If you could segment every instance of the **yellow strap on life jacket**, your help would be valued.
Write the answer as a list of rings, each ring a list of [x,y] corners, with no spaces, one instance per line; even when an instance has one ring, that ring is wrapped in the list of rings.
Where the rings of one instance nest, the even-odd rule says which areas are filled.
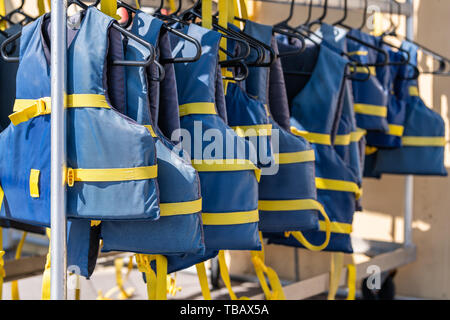
[[[144,127],[146,127],[149,131],[152,136],[153,137],[157,137],[156,133],[155,133],[153,128],[152,125],[144,125]]]
[[[330,277],[328,297],[328,300],[334,300],[338,289],[344,264],[344,254],[341,252],[333,252],[331,258]],[[356,292],[356,266],[352,263],[347,265],[347,283],[348,291],[347,300],[354,300]]]
[[[331,222],[327,214],[321,203],[312,199],[307,200],[294,200],[296,201],[294,210],[318,210],[324,218],[324,224],[325,238],[324,242],[320,245],[314,245],[309,242],[305,237],[302,232],[299,231],[285,232],[285,237],[289,237],[291,235],[306,248],[312,251],[321,251],[325,249],[328,245],[330,240],[331,234]]]
[[[179,106],[179,116],[181,117],[189,115],[198,114],[204,114],[202,115],[209,114],[215,115],[217,114],[216,109],[214,103],[210,102],[201,102],[197,103],[190,103],[184,104]]]
[[[46,13],[45,4],[44,5],[44,0],[37,0],[38,13],[40,17],[41,16]]]
[[[20,300],[18,285],[18,281],[16,280],[11,282],[11,299],[14,300]],[[16,250],[15,259],[18,260],[21,258],[21,255],[23,247],[27,234],[27,232],[23,232],[21,239],[18,245]]]
[[[206,28],[207,29],[212,29],[212,0],[202,0],[201,5],[202,3],[202,9],[201,7],[202,13],[202,27]]]
[[[402,137],[404,132],[404,126],[400,125],[388,124],[389,129],[387,134],[390,135],[395,136]]]
[[[319,133],[315,133],[299,130],[296,128],[291,126],[291,132],[295,135],[300,136],[304,138],[311,143],[317,144],[330,145],[331,145],[331,136],[328,134]]]
[[[374,116],[382,117],[386,118],[387,116],[388,111],[386,106],[382,106],[374,105],[359,103],[355,103],[354,105],[354,109],[355,113]]]
[[[272,132],[272,125],[270,124],[263,124],[261,125],[257,125],[239,126],[235,126],[231,127],[236,133],[238,136],[243,137],[266,136],[271,136]]]
[[[366,56],[368,55],[368,51],[358,50],[360,51],[354,51],[346,53],[351,56],[355,55],[360,56]]]
[[[51,251],[50,232],[50,228],[47,228],[46,231],[47,236],[49,239],[49,246],[46,261],[42,279],[42,287],[41,294],[42,300],[50,300],[51,295],[50,282],[51,275],[50,271],[51,265]]]
[[[153,179],[157,177],[157,165],[152,165],[154,166],[149,166],[130,168],[95,169],[67,168],[66,173],[66,180],[69,187],[73,186],[75,182],[100,182],[121,181],[125,181],[144,180]]]
[[[315,161],[315,154],[314,150],[308,150],[306,151],[294,152],[288,153],[284,153],[274,154],[275,162],[277,164],[289,164],[296,163],[311,162]]]
[[[443,147],[445,146],[447,142],[445,137],[435,137],[415,136],[403,136],[402,139],[402,144],[403,146],[414,147]]]
[[[221,250],[218,255],[219,266],[220,272],[221,277],[229,293],[231,300],[249,300],[249,298],[248,297],[244,297],[238,298],[234,292],[231,285],[231,280],[229,275],[228,270],[227,264],[225,258],[225,251]]]
[[[254,163],[247,159],[192,159],[191,161],[193,166],[197,171],[202,172],[211,172],[234,171],[241,171],[254,170],[256,178],[258,182],[260,181],[261,171]]]
[[[177,292],[182,290],[182,287],[177,286],[176,283],[176,271],[173,276],[171,275],[167,275],[166,280],[167,278],[167,294],[170,294],[171,296],[175,296]]]
[[[251,210],[249,211],[234,212],[216,213],[207,213],[203,212],[202,217],[203,225],[234,225],[239,224],[254,223],[259,221],[259,215],[258,210]]]
[[[365,155],[371,155],[377,152],[378,150],[378,148],[370,146],[366,146],[365,149]]]
[[[147,289],[149,300],[167,300],[167,258],[162,255],[155,255],[137,254],[135,255],[139,271],[146,273]],[[150,265],[152,261],[156,261],[156,274],[152,269]]]
[[[51,97],[44,97],[37,99],[16,99],[13,111],[15,112],[9,116],[12,123],[16,126],[21,123],[42,115],[47,115],[51,113]],[[76,94],[67,96],[66,107],[71,108],[104,108],[108,109],[112,108],[108,104],[105,97],[103,95],[91,94]]]
[[[332,179],[328,179],[316,177],[315,180],[316,184],[316,188],[319,189],[336,191],[345,192],[350,192],[355,194],[355,198],[358,200],[362,195],[362,191],[356,183],[349,181],[340,180]]]
[[[205,263],[203,262],[202,262],[195,265],[196,267],[198,277],[201,289],[201,290],[204,300],[211,300],[211,293],[210,291],[206,273]]]
[[[271,268],[265,265],[265,257],[263,241],[262,232],[259,232],[260,239],[262,247],[260,251],[251,251],[251,259],[254,266],[255,271],[267,300],[285,300],[285,297],[281,283],[278,276],[275,271]],[[270,289],[266,280],[265,276],[266,274],[270,284]]]
[[[175,5],[175,1],[173,0],[169,0],[169,4],[170,10],[171,13],[175,11],[176,9]]]
[[[34,198],[39,198],[40,195],[39,190],[39,184],[40,170],[35,169],[31,169],[30,172],[29,184],[30,192],[30,196]]]
[[[169,216],[187,214],[192,214],[203,211],[202,210],[202,199],[200,198],[201,199],[191,201],[171,203],[160,203],[160,215],[163,216]]]
[[[0,0],[0,14],[2,17],[6,16],[6,13],[5,0]],[[7,22],[5,20],[1,20],[3,21],[0,21],[0,30],[4,31],[7,27]]]
[[[373,66],[365,67],[359,66],[355,67],[357,68],[350,66],[350,71],[353,72],[364,74],[369,74],[369,72],[372,76],[376,76],[376,68]]]
[[[409,89],[409,95],[411,96],[415,96],[419,97],[420,96],[418,87],[416,86],[410,86]]]
[[[115,0],[101,0],[100,2],[101,10],[103,13],[115,19],[119,20],[122,18],[118,15],[117,14],[117,1]]]

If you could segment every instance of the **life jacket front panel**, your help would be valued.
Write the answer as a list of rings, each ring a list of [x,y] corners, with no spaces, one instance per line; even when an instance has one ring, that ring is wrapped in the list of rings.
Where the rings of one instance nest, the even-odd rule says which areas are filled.
[[[69,218],[81,218],[97,220],[140,219],[155,219],[159,216],[156,157],[153,138],[146,128],[114,110],[110,104],[104,84],[105,66],[108,44],[108,30],[113,20],[94,8],[90,8],[80,16],[81,24],[68,47],[67,126],[67,214]],[[2,156],[0,182],[5,194],[7,214],[9,218],[38,225],[49,226],[50,222],[50,75],[48,47],[43,38],[44,15],[23,29],[18,74],[15,113],[9,117],[14,122],[0,135],[0,145],[9,147],[12,153]]]
[[[388,132],[387,112],[388,96],[388,91],[382,85],[376,75],[376,68],[369,66],[370,78],[366,81],[353,81],[354,107],[356,116],[357,126],[362,129]],[[347,42],[347,51],[349,55],[353,56],[355,60],[363,64],[372,64],[377,63],[380,58],[375,50],[369,48],[358,42],[348,39]],[[374,46],[378,46],[377,38],[373,36],[356,29],[351,29],[348,34],[351,36],[361,40]],[[360,78],[364,79],[368,72],[366,68],[361,68],[356,70],[357,73],[363,73]]]
[[[164,136],[152,119],[159,123],[157,117],[153,118],[151,112],[158,114],[159,106],[157,100],[154,108],[150,109],[150,101],[154,96],[159,97],[159,92],[151,91],[151,88],[158,90],[159,86],[153,87],[149,85],[148,79],[155,75],[149,73],[149,69],[139,68],[127,68],[127,104],[128,115],[154,132],[154,139],[157,151],[158,171],[158,183],[160,194],[160,218],[155,221],[106,221],[102,222],[103,251],[124,251],[151,254],[187,254],[191,253],[202,254],[204,249],[201,216],[201,206],[200,183],[197,173],[190,163],[178,156],[173,144]],[[162,25],[161,21],[145,13],[139,11],[134,18],[131,31],[157,48]],[[127,60],[143,60],[147,51],[143,46],[133,40],[129,40],[126,47],[126,54]]]
[[[201,186],[204,231],[206,248],[213,250],[229,249],[234,250],[259,250],[260,244],[258,233],[258,215],[257,206],[259,170],[249,157],[251,145],[244,139],[238,136],[224,121],[218,114],[215,103],[217,86],[216,79],[221,76],[217,72],[219,42],[221,37],[219,33],[193,24],[183,27],[182,31],[198,40],[202,47],[202,54],[198,61],[191,63],[181,63],[174,65],[175,69],[180,107],[181,127],[190,137],[183,137],[185,144],[188,140],[191,147],[190,155],[193,166],[199,171]],[[173,57],[185,57],[195,55],[195,46],[179,38],[172,38]]]

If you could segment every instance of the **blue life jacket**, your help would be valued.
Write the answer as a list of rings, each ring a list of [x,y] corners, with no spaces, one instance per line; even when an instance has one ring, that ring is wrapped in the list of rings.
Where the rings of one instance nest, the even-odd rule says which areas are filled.
[[[113,19],[90,7],[84,14],[79,30],[69,29],[67,101],[67,170],[65,175],[67,184],[67,217],[98,220],[143,219],[155,219],[159,217],[159,199],[156,178],[157,171],[154,139],[146,128],[118,112],[111,106],[106,83],[106,60],[108,49],[108,31]],[[50,70],[48,45],[42,35],[46,25],[41,17],[23,28],[20,47],[20,62],[17,77],[15,112],[10,117],[12,123],[0,135],[0,147],[10,152],[0,154],[0,183],[5,195],[1,215],[19,221],[42,226],[50,226]]]
[[[354,107],[358,127],[363,129],[387,132],[389,128],[387,118],[388,91],[382,85],[376,75],[376,67],[369,67],[371,75],[367,81],[353,81]],[[353,56],[355,60],[365,64],[375,64],[380,58],[376,51],[348,38],[347,43],[347,48],[348,54]],[[378,42],[377,38],[373,36],[356,29],[353,29],[347,34],[378,47]],[[365,73],[360,75],[363,80],[367,75],[367,69],[363,67],[355,71],[358,73]]]
[[[367,144],[374,147],[381,148],[397,148],[401,147],[401,142],[404,129],[404,125],[406,113],[406,105],[405,101],[398,98],[395,92],[394,84],[397,78],[401,79],[406,77],[407,68],[405,66],[397,65],[389,65],[391,66],[377,68],[377,76],[389,93],[387,120],[389,129],[387,132],[373,131],[369,131],[367,134]],[[389,62],[401,62],[404,58],[402,53],[394,51],[386,46],[382,46],[389,54]]]
[[[395,87],[400,99],[406,102],[406,115],[402,140],[402,148],[387,150],[381,148],[376,155],[375,173],[380,174],[384,173],[397,174],[431,175],[446,176],[447,172],[444,163],[444,149],[446,144],[445,135],[445,125],[444,121],[440,115],[431,109],[427,107],[419,95],[418,84],[417,80],[412,80],[408,81],[403,81]],[[410,61],[413,65],[417,65],[417,46],[408,42],[403,42],[402,47],[409,51],[411,55]]]
[[[183,146],[189,145],[193,148],[185,148],[190,154],[192,164],[199,173],[201,185],[202,203],[202,216],[206,248],[210,250],[220,250],[224,249],[239,250],[259,250],[261,246],[258,234],[258,177],[260,173],[255,163],[249,157],[252,146],[244,139],[238,136],[225,122],[223,118],[218,115],[217,100],[217,77],[221,78],[218,66],[218,52],[221,35],[217,32],[203,28],[194,24],[182,27],[182,31],[198,40],[202,47],[202,53],[200,59],[193,63],[179,63],[174,65],[176,77],[180,112],[181,135],[183,139]],[[193,56],[196,50],[194,45],[178,37],[171,38],[173,57],[184,57]]]
[[[350,237],[356,201],[360,196],[361,192],[358,184],[359,180],[349,162],[342,158],[334,146],[340,127],[342,111],[340,111],[342,103],[343,93],[345,89],[344,78],[348,61],[329,49],[328,45],[321,45],[310,79],[291,101],[291,123],[293,127],[293,132],[305,137],[313,146],[316,158],[315,165],[317,194],[318,200],[324,207],[331,221],[331,237],[328,245],[324,250],[335,251],[352,252]],[[320,230],[303,232],[306,239],[314,245],[318,245],[324,242],[325,234],[325,222],[320,219]],[[275,234],[268,239],[272,243],[296,246],[301,246],[299,242],[292,236],[286,239],[282,234]],[[291,65],[283,64],[283,70],[291,70],[295,63],[294,59]],[[301,60],[301,56],[296,59]]]
[[[269,80],[270,76],[268,67],[251,67],[249,71],[249,75],[245,82],[245,86],[250,97],[246,98],[242,92],[232,95],[237,88],[229,83],[230,96],[228,100],[229,91],[227,94],[227,103],[239,104],[240,108],[250,113],[252,108],[250,106],[256,103],[260,107],[256,110],[264,113],[272,127],[273,137],[272,141],[275,159],[269,168],[263,168],[259,189],[259,204],[260,218],[259,229],[264,232],[276,232],[318,230],[318,204],[316,200],[316,194],[314,168],[314,152],[308,142],[303,138],[295,135],[281,127],[275,120],[271,114],[271,110],[281,107],[287,113],[289,108],[277,105],[268,105],[270,100],[269,93]],[[246,21],[244,32],[269,46],[272,46],[272,30],[271,26]],[[246,121],[237,110],[229,110],[227,118],[242,122]],[[254,60],[255,53],[253,49],[248,59]],[[280,112],[276,112],[279,118],[289,117],[289,114],[283,116]],[[254,100],[251,96],[255,96],[258,101]],[[250,118],[256,119],[256,115]]]
[[[126,251],[149,254],[186,254],[190,253],[203,254],[204,249],[201,216],[201,206],[200,183],[197,173],[190,163],[178,156],[171,141],[164,136],[158,126],[159,105],[159,101],[155,101],[156,106],[150,108],[150,101],[159,96],[159,91],[152,91],[152,86],[148,84],[148,79],[152,76],[151,71],[145,68],[127,68],[126,72],[127,88],[127,115],[141,124],[145,125],[153,134],[157,152],[158,174],[158,183],[160,194],[160,218],[155,221],[103,221],[101,232],[103,243],[102,251]],[[145,13],[139,11],[134,17],[131,31],[158,48],[160,33],[163,22]],[[126,47],[126,60],[142,60],[147,53],[147,49],[133,40],[129,40]],[[170,81],[170,73],[167,73],[163,81]]]

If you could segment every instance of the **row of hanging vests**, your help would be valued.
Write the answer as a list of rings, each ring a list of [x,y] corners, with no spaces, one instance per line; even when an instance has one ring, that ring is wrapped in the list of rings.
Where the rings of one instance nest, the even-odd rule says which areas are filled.
[[[212,1],[201,1],[202,24],[175,22],[170,24],[171,33],[163,21],[138,9],[133,15],[130,33],[140,38],[124,37],[114,26],[117,1],[103,0],[102,11],[89,7],[68,19],[67,82],[67,167],[65,171],[68,226],[68,266],[75,266],[80,275],[89,278],[94,270],[99,248],[104,252],[119,251],[136,253],[136,262],[147,283],[149,299],[166,299],[166,274],[196,265],[204,299],[211,299],[204,262],[218,256],[221,276],[233,300],[238,298],[231,288],[224,250],[250,250],[253,265],[267,299],[284,299],[278,275],[264,263],[263,236],[270,243],[334,252],[329,297],[333,298],[339,282],[344,253],[352,253],[351,238],[353,213],[361,208],[362,176],[378,176],[382,173],[446,175],[443,164],[444,126],[441,117],[424,105],[418,94],[417,80],[405,80],[412,72],[406,67],[354,68],[340,52],[345,52],[364,63],[380,60],[377,52],[345,37],[347,31],[323,23],[301,51],[302,44],[286,35],[276,35],[272,27],[248,20],[245,1],[219,0],[219,27],[245,33],[278,54],[297,52],[276,58],[265,66],[250,66],[245,81],[232,81],[234,72],[220,63],[231,58],[223,52],[239,52],[238,41],[224,37],[212,19]],[[0,154],[1,224],[6,227],[38,228],[38,233],[50,226],[50,17],[46,13],[22,28],[19,45],[14,50],[20,55],[15,96],[2,103],[12,109],[0,138],[0,146],[9,152]],[[156,63],[145,66],[122,66],[114,61],[143,61],[149,57],[149,47],[154,49]],[[379,38],[352,29],[348,34],[382,48]],[[348,265],[350,298],[354,296],[355,267]],[[43,297],[48,297],[50,260],[44,274]],[[199,46],[201,52],[195,62],[163,63],[171,59],[186,59],[196,55]],[[411,55],[413,64],[417,63],[415,47],[406,42],[403,46]],[[250,65],[258,54],[252,46],[245,61]],[[390,60],[402,60],[402,53],[388,49]],[[359,74],[368,81],[348,77],[349,73]],[[175,33],[187,35],[199,44],[182,37]],[[127,296],[122,284],[118,288]],[[8,36],[17,33],[8,29]]]

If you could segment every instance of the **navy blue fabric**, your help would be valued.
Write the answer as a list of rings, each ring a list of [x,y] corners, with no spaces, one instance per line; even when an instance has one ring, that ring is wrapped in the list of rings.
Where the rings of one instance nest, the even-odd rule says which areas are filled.
[[[431,175],[446,176],[447,172],[444,163],[444,147],[427,147],[403,146],[400,148],[389,150],[379,150],[376,160],[375,173],[380,174],[384,173],[397,174]],[[399,98],[405,101],[406,105],[406,115],[405,122],[404,137],[445,137],[445,125],[444,121],[440,115],[425,105],[422,99],[418,96],[409,96],[409,87],[418,85],[417,80],[410,80],[407,84],[403,83],[395,87],[401,89],[398,93]],[[417,47],[409,42],[404,42],[402,46],[411,53],[411,63],[417,66]],[[414,72],[409,69],[409,76]]]
[[[269,76],[269,109],[272,116],[275,121],[285,130],[290,131],[290,123],[289,116],[290,118],[289,106],[286,89],[286,85],[284,80],[282,67],[280,59],[276,59],[270,67]],[[271,45],[277,55],[279,53],[278,46],[276,39],[272,37]]]
[[[407,68],[399,65],[389,65],[391,66],[377,68],[377,76],[389,92],[388,109],[387,120],[389,125],[404,126],[406,114],[406,104],[405,100],[399,99],[394,90],[395,90],[394,85],[395,81],[402,81],[403,78],[407,77]],[[377,131],[368,131],[367,136],[367,144],[379,148],[397,148],[401,147],[401,136],[394,135]],[[389,54],[389,62],[398,62],[403,61],[404,58],[402,53],[391,50],[388,46],[382,46]]]
[[[276,164],[267,170],[263,169],[259,188],[259,200],[276,201],[316,199],[316,194],[314,168],[314,161],[284,164]],[[278,118],[284,121],[289,118],[289,110],[283,76],[279,74],[278,79],[274,84],[275,91],[271,93],[270,71],[282,72],[279,59],[274,62],[278,65],[278,69],[267,68],[250,68],[246,84],[247,91],[258,97],[257,101],[249,97],[244,98],[234,97],[234,102],[241,100],[241,107],[247,105],[246,109],[249,113],[250,106],[256,103],[260,105],[259,109],[263,111],[265,102],[272,101],[271,108],[277,108],[276,113]],[[260,216],[259,229],[264,232],[277,232],[307,230],[318,230],[318,213],[314,210],[287,210],[267,211],[260,208]],[[290,124],[286,124],[288,131],[281,127],[270,112],[267,116],[272,128],[274,151],[281,156],[287,153],[310,151],[311,147],[306,140],[290,133]],[[270,46],[274,41],[271,27],[247,22],[246,32],[260,41]],[[234,112],[228,111],[229,118],[233,117],[242,122],[244,118],[241,113],[236,110]],[[275,98],[278,93],[281,98]],[[253,121],[254,125],[259,122]]]
[[[194,212],[190,214],[182,214],[165,216],[162,206],[160,219],[153,221],[102,221],[103,251],[125,251],[149,254],[186,254],[191,253],[202,254],[204,250],[203,233],[201,219],[201,212]],[[183,202],[200,200],[200,187],[198,175],[190,163],[179,157],[173,150],[174,146],[162,133],[157,126],[153,125],[156,133],[155,141],[157,152],[158,174],[158,183],[160,191],[160,205],[171,203],[183,204]],[[127,108],[130,112],[129,116],[144,125],[152,125],[152,118],[150,112],[149,99],[154,95],[158,96],[159,92],[149,92],[149,85],[147,79],[153,75],[147,75],[149,69],[139,68],[127,68]],[[159,20],[143,12],[139,12],[134,16],[132,32],[157,47],[158,41],[157,36],[162,25]],[[148,50],[133,40],[129,40],[126,49],[126,60],[142,60]],[[159,107],[158,103],[152,111],[157,112]]]
[[[353,91],[355,104],[365,104],[382,107],[387,107],[388,101],[388,90],[382,85],[377,77],[373,75],[366,81],[353,81]],[[367,52],[367,55],[359,55],[357,54],[353,56],[354,59],[364,64],[373,64],[377,62],[381,59],[378,52],[359,43],[350,39],[347,42],[347,49],[349,53],[361,52]],[[356,113],[356,118],[358,127],[363,129],[380,131],[384,132],[388,131],[388,123],[386,117]],[[373,36],[356,29],[352,29],[348,34],[374,46],[378,46],[378,39]],[[367,74],[363,74],[360,78],[365,78]]]
[[[291,109],[291,125],[299,130],[330,135],[333,142],[341,124],[342,112],[339,111],[343,96],[343,90],[345,90],[344,79],[347,61],[331,50],[328,45],[322,45],[312,74],[309,80],[293,99]],[[316,155],[315,167],[316,177],[328,179],[340,180],[357,183],[359,179],[354,173],[349,162],[342,158],[333,145],[312,144]],[[318,200],[324,207],[331,221],[341,223],[352,224],[356,201],[354,193],[317,189]],[[349,234],[332,233],[329,244],[325,250],[332,251],[352,252],[352,248]],[[270,237],[268,242],[302,247],[300,243],[291,237],[286,239],[283,234],[264,234]],[[326,234],[321,231],[309,231],[304,233],[309,242],[317,245],[323,243]]]
[[[202,48],[202,54],[199,60],[193,63],[177,64],[175,66],[179,104],[204,102],[215,103],[217,86],[216,87],[219,42],[221,37],[219,33],[192,24],[181,28],[184,32],[200,41]],[[221,213],[257,210],[258,184],[254,170],[243,171],[199,172],[204,213]],[[191,153],[191,159],[219,159],[230,158],[235,159],[240,155],[245,155],[248,160],[249,153],[245,151],[252,147],[246,140],[238,136],[227,125],[219,115],[203,114],[192,114],[181,117],[181,127],[190,133],[190,145],[193,146],[201,141],[201,147]],[[226,249],[237,250],[260,250],[257,222],[252,223],[221,225],[204,225],[205,243],[207,249],[218,250]],[[223,139],[221,145],[222,157],[218,158],[216,154],[219,150],[214,149],[208,154],[211,143],[197,134],[195,124],[200,124],[203,132],[209,129],[214,129],[221,134],[213,139]],[[193,45],[180,38],[172,38],[173,53],[174,57],[193,56],[195,49]],[[227,141],[233,141],[234,150],[226,150]]]

